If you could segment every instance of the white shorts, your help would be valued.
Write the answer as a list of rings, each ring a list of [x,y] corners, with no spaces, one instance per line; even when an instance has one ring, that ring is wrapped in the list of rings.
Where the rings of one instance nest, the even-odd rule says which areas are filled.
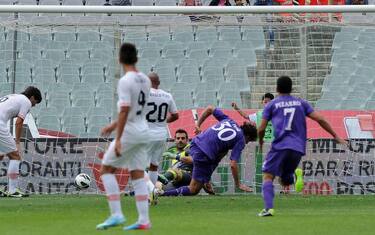
[[[114,150],[115,148],[115,141],[112,141],[109,147],[105,153],[102,161],[102,165],[111,166],[117,168],[126,168],[130,171],[135,170],[145,170],[149,163],[147,155],[147,143],[122,143],[122,152],[121,156],[117,157]]]
[[[8,154],[12,152],[17,151],[16,144],[14,139],[12,135],[11,135],[7,126],[0,124],[0,155]]]
[[[151,141],[148,145],[148,150],[147,148],[148,154],[148,156],[152,165],[158,166],[162,155],[165,150],[166,146],[166,142],[163,140],[159,141]]]

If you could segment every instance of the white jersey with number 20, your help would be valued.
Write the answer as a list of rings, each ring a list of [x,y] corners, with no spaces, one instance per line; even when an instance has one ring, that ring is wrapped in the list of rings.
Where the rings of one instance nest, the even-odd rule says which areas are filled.
[[[146,118],[149,124],[150,130],[151,140],[165,140],[168,136],[167,121],[167,117],[168,113],[177,113],[177,110],[175,102],[171,94],[161,89],[157,89],[151,88],[150,91],[150,96],[147,105],[147,112]]]

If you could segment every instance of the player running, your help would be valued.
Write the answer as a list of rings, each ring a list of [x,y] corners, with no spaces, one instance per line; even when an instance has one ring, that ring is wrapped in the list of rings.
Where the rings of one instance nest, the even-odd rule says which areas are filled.
[[[179,118],[175,102],[171,94],[159,88],[160,82],[159,76],[155,73],[151,73],[147,76],[150,78],[151,82],[150,96],[147,104],[146,113],[147,113],[146,118],[148,122],[150,130],[150,137],[151,139],[148,151],[148,155],[150,158],[150,164],[148,174],[153,184],[157,183],[158,175],[158,166],[162,155],[166,147],[166,141],[169,136],[167,124],[175,121]]]
[[[31,108],[42,101],[42,96],[40,90],[34,86],[29,86],[20,94],[12,94],[0,98],[0,159],[1,161],[6,154],[10,159],[7,173],[8,177],[8,192],[4,190],[0,191],[0,196],[19,197],[25,197],[29,195],[20,191],[18,187],[19,167],[21,159],[20,148],[20,142],[24,120]],[[16,126],[15,135],[15,141],[8,128],[7,123],[15,117],[17,117],[15,125]]]
[[[193,138],[190,148],[190,153],[193,158],[193,166],[192,179],[189,186],[185,186],[164,192],[159,192],[164,196],[193,195],[197,195],[204,185],[209,182],[214,171],[223,157],[231,150],[230,163],[235,186],[242,191],[251,192],[251,188],[245,185],[240,183],[237,163],[240,161],[242,151],[247,143],[250,141],[255,141],[257,137],[256,128],[248,123],[244,123],[241,127],[221,111],[220,109],[208,106],[199,119],[196,126],[196,132],[200,134],[200,127],[205,120],[212,114],[219,122],[206,130],[202,133]]]
[[[117,90],[119,99],[117,104],[118,108],[118,120],[107,126],[102,129],[102,135],[107,136],[116,129],[116,138],[111,143],[102,160],[101,177],[106,193],[110,209],[111,215],[107,220],[95,227],[100,230],[119,225],[125,223],[125,218],[122,212],[120,200],[120,192],[118,183],[114,174],[118,168],[127,168],[129,169],[135,193],[136,205],[138,212],[138,221],[134,224],[124,228],[124,230],[139,230],[150,229],[151,225],[149,217],[148,196],[148,191],[144,175],[144,171],[148,164],[147,149],[147,144],[149,141],[149,136],[148,125],[146,119],[145,106],[149,98],[150,86],[150,81],[148,77],[136,69],[135,65],[137,61],[137,50],[133,44],[125,43],[120,47],[119,60],[123,67],[125,74],[119,81]]]
[[[292,88],[292,79],[286,76],[280,76],[277,81],[277,91],[280,95],[268,104],[264,109],[261,124],[258,130],[259,140],[259,144],[262,149],[265,130],[269,121],[271,121],[274,128],[274,138],[271,147],[263,164],[263,187],[262,185],[264,205],[265,207],[257,216],[274,216],[274,207],[273,203],[274,195],[274,190],[273,181],[276,176],[280,177],[280,183],[284,186],[292,185],[294,182],[294,173],[303,155],[305,155],[306,143],[306,116],[317,122],[322,128],[331,134],[338,143],[347,144],[347,142],[339,137],[324,117],[315,112],[307,101],[290,95]],[[297,182],[302,176],[301,171],[297,176]]]

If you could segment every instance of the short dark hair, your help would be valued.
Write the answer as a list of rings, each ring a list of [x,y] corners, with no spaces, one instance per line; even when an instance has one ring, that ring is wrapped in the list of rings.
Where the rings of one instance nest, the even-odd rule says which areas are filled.
[[[188,134],[186,130],[182,129],[177,129],[175,133],[175,138],[177,133],[181,133],[185,134],[187,139],[188,139]]]
[[[33,96],[37,102],[38,103],[40,103],[42,100],[42,96],[40,90],[38,88],[31,86],[27,87],[21,94],[25,95],[25,96],[30,99]]]
[[[242,126],[241,127],[242,130],[244,135],[248,137],[249,137],[250,141],[255,141],[257,138],[257,131],[256,127],[248,122],[244,122]]]
[[[262,101],[266,98],[270,98],[268,99],[272,100],[274,99],[274,95],[270,93],[265,93],[262,97]]]
[[[136,46],[130,43],[123,43],[121,46],[119,54],[119,59],[120,63],[125,64],[132,65],[136,64],[138,60],[137,55],[137,51]]]
[[[292,89],[292,81],[290,77],[286,76],[282,76],[278,78],[277,83],[277,92],[284,94],[288,94],[291,93]]]

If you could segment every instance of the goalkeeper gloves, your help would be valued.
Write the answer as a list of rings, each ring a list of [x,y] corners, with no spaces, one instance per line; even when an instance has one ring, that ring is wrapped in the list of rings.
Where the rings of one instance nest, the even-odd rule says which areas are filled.
[[[165,158],[168,159],[176,160],[179,161],[180,159],[180,154],[176,154],[169,152],[165,152],[161,155]]]

